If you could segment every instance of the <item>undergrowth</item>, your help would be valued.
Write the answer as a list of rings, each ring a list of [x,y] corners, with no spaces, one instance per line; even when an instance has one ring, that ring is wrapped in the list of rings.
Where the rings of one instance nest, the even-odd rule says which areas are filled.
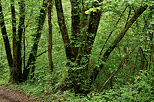
[[[34,100],[35,99],[44,102],[62,102],[66,101],[77,102],[107,102],[105,101],[114,102],[120,102],[118,101],[125,102],[154,102],[154,80],[153,73],[150,73],[145,70],[143,70],[139,72],[139,75],[136,75],[133,82],[129,82],[121,87],[116,87],[115,85],[113,89],[104,89],[99,95],[97,91],[90,92],[87,96],[76,95],[69,90],[65,91],[57,90],[55,90],[56,85],[53,85],[49,80],[47,81],[42,81],[41,83],[35,82],[37,81],[32,82],[31,80],[23,83],[22,84],[14,85],[11,84],[10,87],[11,88],[15,90],[22,90],[28,95],[32,96]]]

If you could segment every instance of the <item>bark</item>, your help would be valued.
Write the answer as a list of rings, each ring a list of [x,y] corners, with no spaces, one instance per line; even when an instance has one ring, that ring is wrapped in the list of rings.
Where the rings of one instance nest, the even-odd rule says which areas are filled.
[[[146,4],[145,6],[141,6],[135,13],[132,17],[127,23],[126,21],[126,24],[123,28],[119,34],[108,49],[107,49],[103,55],[101,60],[104,62],[106,62],[106,61],[110,54],[121,40],[124,36],[128,30],[131,26],[142,13],[146,10],[148,6]],[[94,67],[93,73],[90,79],[91,79],[91,85],[93,83],[97,76],[99,72],[98,68],[96,67],[95,69]],[[101,68],[99,69],[102,69],[104,65],[102,63],[99,67]]]
[[[7,59],[9,65],[10,71],[10,72],[14,71],[13,70],[13,60],[12,56],[11,51],[9,40],[7,34],[6,27],[5,26],[4,17],[2,9],[1,0],[0,1],[0,22],[1,32],[3,37],[5,48]],[[10,74],[10,82],[13,78],[12,73],[11,73]]]
[[[20,6],[20,13],[19,20],[18,31],[16,41],[17,46],[16,44],[17,48],[16,46],[17,50],[16,54],[17,56],[17,68],[18,69],[14,70],[14,74],[16,75],[16,81],[17,83],[20,79],[22,75],[22,52],[21,54],[22,48],[21,44],[22,40],[22,35],[24,30],[24,26],[25,14],[25,7],[24,0],[21,0],[19,4]]]
[[[26,56],[26,44],[25,39],[26,41],[25,31],[26,29],[29,25],[29,21],[28,19],[27,23],[24,28],[23,35],[23,59],[22,57],[23,61],[23,69],[25,69],[26,65],[26,58],[25,60]],[[32,9],[29,17],[30,19],[33,13],[33,9]]]
[[[53,70],[53,66],[52,55],[52,24],[51,19],[52,21],[51,14],[52,4],[52,0],[49,0],[48,9],[48,19],[49,33],[49,39],[48,52],[49,68],[49,69],[50,74]]]
[[[68,60],[74,61],[74,60],[73,57],[74,59],[74,54],[72,48],[70,44],[70,41],[67,29],[65,22],[65,20],[63,10],[62,4],[61,0],[55,0],[55,4],[57,13],[58,21],[59,26],[62,36],[65,49],[66,56]]]
[[[96,11],[98,12],[92,12],[91,11],[89,20],[88,25],[88,31],[87,29],[88,34],[87,39],[88,43],[87,41],[88,45],[86,48],[88,51],[87,51],[89,55],[91,52],[92,46],[94,42],[96,35],[100,20],[102,12],[102,9],[99,10]],[[100,6],[98,2],[94,2],[93,5],[95,7],[103,6],[101,4]],[[102,2],[104,0],[99,0],[99,2]]]
[[[79,35],[80,31],[79,33],[80,29],[80,7],[79,6],[80,2],[77,0],[70,0],[71,4],[71,39],[72,41],[71,45],[72,43],[72,47],[74,54],[74,60],[76,58],[78,53],[78,48],[80,47],[76,47],[79,41]]]
[[[83,35],[79,38],[83,40],[80,40],[82,44],[78,51],[78,55],[75,61],[76,63],[77,61],[78,65],[85,65],[86,63],[86,67],[85,67],[88,71],[88,66],[89,60],[88,55],[91,54],[92,45],[93,45],[96,35],[100,20],[101,14],[102,13],[101,10],[97,10],[97,12],[91,12],[90,15],[89,19],[87,22],[87,18],[80,18],[82,19],[81,21],[80,23],[82,23],[79,25],[83,28],[85,24],[87,24],[87,26],[85,26],[86,27],[85,29],[87,29],[85,33],[82,34],[82,31],[80,35]],[[94,2],[93,5],[94,7],[98,7],[101,6],[98,2]],[[85,62],[80,62],[81,59],[86,57],[87,61]],[[99,0],[99,2],[101,2],[104,0]],[[86,21],[82,21],[82,20],[84,20]]]
[[[41,35],[41,31],[43,28],[43,27],[45,20],[46,16],[46,12],[44,8],[47,8],[47,4],[46,0],[43,0],[43,4],[41,10],[40,11],[40,15],[38,19],[37,32],[37,34],[35,36],[34,43],[32,47],[31,53],[30,53],[26,68],[24,69],[22,77],[22,81],[26,81],[28,76],[30,72],[30,69],[32,69],[32,72],[30,73],[33,73],[35,69],[35,64],[37,51],[38,49],[38,45]],[[31,78],[35,77],[34,76],[34,74],[32,74]]]
[[[11,73],[13,74],[13,78],[16,78],[16,74],[13,72],[17,71],[17,55],[16,51],[17,53],[16,42],[16,19],[15,14],[16,16],[15,11],[14,0],[11,0],[11,10],[12,22],[12,26],[13,40],[13,71]],[[16,79],[11,80],[14,81],[13,84],[15,82],[16,84]]]
[[[83,17],[84,14],[82,14],[81,18],[77,18],[81,15],[77,14],[80,13],[80,9],[78,5],[79,5],[77,1],[73,1],[72,3],[71,1],[72,7],[72,28],[74,31],[72,32],[72,36],[74,37],[76,42],[73,43],[75,43],[79,42],[81,45],[78,47],[74,47],[76,46],[72,45],[73,47],[73,51],[74,49],[78,52],[74,52],[75,54],[75,59],[73,68],[70,68],[69,72],[68,70],[69,76],[69,80],[73,81],[70,84],[70,88],[73,88],[75,92],[75,94],[82,94],[87,95],[85,94],[89,93],[90,84],[89,83],[88,74],[89,58],[89,54],[91,54],[91,51],[93,43],[95,38],[99,24],[100,19],[101,15],[101,10],[96,11],[98,12],[93,12],[88,16],[90,17],[87,22],[87,16]],[[96,5],[99,3],[95,3],[93,6],[97,7],[101,5]],[[81,31],[80,32],[76,30],[80,30],[81,28]],[[80,27],[84,27],[83,29]],[[76,23],[77,25],[74,24]],[[91,36],[94,35],[95,35],[95,36]],[[78,13],[77,11],[78,9]],[[74,40],[73,38],[72,40]],[[77,10],[74,10],[75,9]],[[84,20],[86,21],[83,21]],[[78,27],[75,27],[76,26]]]
[[[95,38],[99,23],[101,15],[101,10],[98,10],[96,13],[92,12],[89,19],[87,19],[88,17],[87,15],[84,17],[85,14],[82,14],[82,17],[79,16],[81,16],[81,10],[79,5],[82,4],[83,7],[83,0],[82,1],[81,3],[76,0],[70,0],[71,4],[71,21],[72,19],[71,26],[71,41],[74,42],[70,44],[70,41],[65,23],[63,11],[62,4],[61,0],[55,0],[55,3],[57,12],[58,22],[61,32],[65,46],[66,55],[67,59],[72,61],[73,63],[73,65],[68,65],[72,67],[68,70],[69,75],[69,79],[67,80],[72,80],[72,83],[68,83],[71,84],[66,87],[72,88],[74,89],[76,94],[79,93],[85,94],[88,92],[84,90],[88,90],[89,86],[87,82],[85,79],[87,80],[88,76],[87,73],[89,61],[89,56],[88,56],[91,52],[91,48],[90,48],[93,44]],[[93,5],[96,7],[101,6],[97,3]],[[90,36],[94,34],[95,36],[92,37]],[[85,7],[81,8],[84,9],[84,8]],[[78,45],[80,43],[81,45]],[[81,85],[85,84],[84,85],[84,86]],[[80,75],[82,76],[77,76]],[[79,79],[81,80],[76,80]],[[99,0],[101,1],[103,0]],[[82,12],[83,13],[84,13],[83,11]],[[78,46],[76,46],[77,44]],[[81,30],[83,31],[80,31]]]

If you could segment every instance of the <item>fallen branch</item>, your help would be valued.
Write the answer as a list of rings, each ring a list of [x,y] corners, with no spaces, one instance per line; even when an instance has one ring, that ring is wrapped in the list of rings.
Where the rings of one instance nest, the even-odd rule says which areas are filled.
[[[134,51],[137,46],[137,44],[134,49],[129,53],[127,53],[123,60],[121,62],[117,69],[107,80],[103,85],[99,92],[99,95],[101,93],[105,86],[108,82],[118,70],[122,67],[124,66],[122,65],[126,62],[124,61],[128,61],[126,60],[128,59],[130,54]]]

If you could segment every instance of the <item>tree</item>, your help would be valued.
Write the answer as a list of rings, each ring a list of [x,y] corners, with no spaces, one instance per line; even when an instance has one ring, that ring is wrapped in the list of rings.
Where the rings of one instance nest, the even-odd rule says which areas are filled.
[[[67,59],[69,62],[67,64],[70,68],[68,71],[69,79],[66,81],[71,80],[69,87],[74,89],[76,94],[79,93],[87,94],[90,90],[89,89],[91,85],[95,80],[99,72],[98,68],[99,69],[102,69],[104,65],[103,63],[93,69],[93,74],[89,77],[88,73],[89,67],[88,69],[89,63],[89,56],[91,55],[91,51],[96,35],[100,20],[101,14],[101,9],[96,9],[96,11],[92,12],[91,11],[88,17],[84,12],[88,9],[83,5],[86,5],[84,1],[84,0],[79,1],[77,0],[70,0],[71,4],[71,30],[71,34],[70,39],[66,26],[65,21],[62,4],[61,0],[55,0],[55,2],[59,26],[63,39],[64,45],[65,43],[65,48]],[[130,20],[128,20],[123,28],[119,34],[115,39],[111,45],[105,52],[102,56],[100,53],[101,60],[100,58],[101,62],[106,62],[110,54],[121,40],[123,38],[127,31],[140,15],[146,10],[148,6],[146,5],[139,7],[138,10],[137,10]],[[103,6],[102,3],[101,5],[102,0],[98,0],[100,1],[93,2],[92,5],[95,8]]]
[[[131,28],[130,32],[137,32],[137,30],[132,30],[134,23],[137,25],[139,16],[141,16],[144,11],[148,8],[149,4],[145,2],[137,4],[135,4],[136,1],[132,2],[124,1],[115,1],[117,2],[112,1],[94,0],[95,1],[89,0],[70,0],[71,12],[71,18],[70,16],[71,21],[70,26],[71,24],[70,30],[67,26],[65,15],[62,4],[62,0],[55,0],[56,3],[52,3],[52,0],[43,0],[42,5],[39,9],[38,17],[33,19],[37,21],[37,25],[31,25],[33,18],[30,22],[26,18],[30,17],[37,11],[33,11],[33,9],[26,9],[29,5],[26,1],[22,0],[18,3],[19,7],[19,16],[16,12],[17,5],[16,5],[14,0],[11,0],[11,16],[13,43],[13,59],[12,57],[10,43],[7,34],[6,26],[4,22],[4,16],[1,4],[0,5],[0,19],[1,31],[3,36],[7,58],[11,72],[10,76],[10,81],[16,83],[25,82],[28,78],[35,79],[34,75],[36,68],[36,62],[38,57],[48,51],[48,62],[50,74],[54,74],[54,71],[52,57],[52,33],[56,29],[52,30],[53,25],[52,24],[53,20],[51,16],[53,5],[55,4],[56,10],[59,29],[61,34],[64,46],[66,58],[66,64],[65,67],[69,68],[63,74],[66,78],[61,77],[64,82],[60,87],[62,90],[66,90],[70,89],[77,94],[82,94],[86,95],[91,91],[92,85],[96,80],[100,71],[104,69],[105,63],[108,63],[108,59],[112,52],[117,48],[119,44],[126,34],[127,31]],[[103,13],[106,12],[105,9],[112,9],[111,11],[117,12],[118,10],[114,11],[111,6],[115,7],[119,3],[124,5],[119,11],[122,13],[116,15],[120,16],[114,27],[112,31],[106,30],[108,32],[104,34],[102,32],[102,36],[104,36],[110,32],[108,37],[103,45],[103,46],[98,57],[98,63],[91,67],[92,61],[92,51],[94,48],[94,43],[96,40],[96,36],[98,36],[97,31],[98,31],[101,19],[104,17]],[[46,23],[46,15],[48,11],[48,34],[49,38],[48,45],[48,50],[41,53],[37,55],[39,48],[39,41],[40,43],[42,33],[45,34],[45,32],[42,32],[43,28]],[[35,28],[33,32],[32,37],[33,42],[31,48],[29,52],[30,54],[26,56],[28,53],[25,48],[25,40],[26,30],[30,26]],[[143,67],[145,66],[146,55],[143,48],[139,47],[141,62],[144,62],[143,64],[139,64]],[[118,68],[119,70],[127,60],[130,53],[124,46],[126,58],[124,58]],[[148,46],[150,47],[150,61],[152,64],[153,58],[152,54],[153,48],[153,44],[149,42]],[[109,39],[115,30],[117,34],[111,41],[112,43],[108,46],[106,46]],[[146,29],[145,30],[150,29],[149,22],[146,18],[147,23],[145,23]],[[149,18],[152,18],[152,6],[150,6]],[[153,37],[153,32],[150,32],[149,36],[151,42]],[[121,22],[122,22],[120,27],[116,28],[122,17],[124,17]],[[31,11],[32,14],[28,15],[26,11]],[[24,50],[22,50],[22,40],[24,44]],[[113,73],[106,73],[112,76],[115,74]],[[115,21],[115,18],[111,16],[110,18],[113,18]],[[17,22],[19,18],[19,24]],[[104,49],[104,46],[108,48]],[[111,88],[113,86],[111,82]],[[22,68],[22,63],[24,65]],[[27,61],[27,65],[25,64]],[[103,87],[104,89],[105,83]],[[15,27],[18,26],[18,28]]]
[[[11,51],[10,44],[8,38],[6,29],[5,25],[3,12],[2,9],[1,0],[0,3],[0,22],[1,30],[4,42],[5,46],[5,49],[6,53],[9,66],[11,72],[10,76],[12,76],[9,78],[12,78],[13,65],[13,61]]]
[[[1,29],[5,45],[5,47],[7,58],[9,64],[10,70],[10,81],[14,83],[18,83],[21,82],[26,81],[29,74],[34,72],[35,68],[35,64],[37,51],[38,47],[39,40],[41,36],[41,31],[43,27],[46,15],[47,2],[44,0],[43,3],[42,7],[40,11],[40,16],[38,17],[37,34],[35,36],[34,43],[32,47],[31,54],[30,52],[28,63],[27,61],[27,65],[23,70],[23,74],[22,71],[22,53],[21,51],[22,47],[21,45],[22,37],[25,27],[24,23],[25,21],[25,5],[24,0],[22,0],[19,2],[18,3],[20,7],[19,12],[20,10],[19,20],[17,36],[16,33],[16,25],[17,25],[15,16],[15,9],[14,0],[11,0],[11,8],[12,20],[12,24],[13,42],[13,59],[12,57],[10,45],[4,21],[4,16],[2,11],[1,0],[0,3],[0,17],[1,17],[0,21],[1,25]],[[31,75],[32,78],[35,75]],[[30,71],[31,68],[31,73]]]
[[[48,9],[48,18],[49,32],[49,39],[48,52],[49,65],[50,73],[53,71],[53,67],[52,54],[52,25],[51,18],[52,20],[51,15],[51,7],[53,6],[52,1],[53,0],[49,0]]]

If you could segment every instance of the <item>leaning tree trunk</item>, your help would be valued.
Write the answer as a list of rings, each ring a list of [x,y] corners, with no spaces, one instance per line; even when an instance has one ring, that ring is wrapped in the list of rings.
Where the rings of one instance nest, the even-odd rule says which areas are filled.
[[[154,32],[154,23],[152,23],[152,14],[154,14],[154,5],[153,5],[149,7],[150,9],[150,13],[149,17],[151,20],[150,24],[151,22],[151,28],[150,26],[151,32],[149,34],[150,42],[153,42]],[[150,43],[149,47],[150,45],[150,60],[149,69],[151,70],[153,67],[153,73],[154,71],[154,63],[153,65],[154,61],[154,55],[153,57],[154,53],[154,43]]]
[[[36,37],[35,35],[34,43],[32,47],[30,55],[29,54],[29,58],[27,64],[27,65],[23,71],[22,79],[21,77],[22,82],[26,81],[29,74],[30,74],[30,69],[33,71],[31,73],[33,73],[35,69],[35,64],[37,51],[38,49],[38,45],[41,35],[41,31],[43,28],[43,26],[45,21],[46,15],[46,11],[45,11],[47,8],[47,1],[45,0],[43,0],[43,4],[41,10],[40,11],[40,15],[38,19],[37,32]],[[34,74],[32,74],[31,77],[32,79],[34,76]]]
[[[65,53],[66,53],[67,60],[74,61],[74,53],[72,49],[72,46],[70,44],[70,39],[68,33],[67,27],[66,27],[64,15],[63,11],[62,2],[61,0],[55,0],[55,4],[57,13],[58,22],[61,33],[62,36],[65,49]],[[69,66],[69,63],[68,64]]]
[[[141,6],[135,13],[132,17],[127,23],[126,21],[126,24],[123,28],[119,34],[113,42],[111,46],[107,49],[103,55],[101,60],[104,62],[106,62],[106,61],[111,53],[118,44],[122,39],[128,30],[131,26],[137,19],[147,8],[148,7],[146,4],[145,6]],[[93,73],[90,79],[91,79],[91,84],[94,82],[99,72],[98,67],[96,67],[95,69],[94,67]],[[99,67],[99,69],[102,69],[104,65],[102,63]]]
[[[3,38],[4,42],[5,48],[7,59],[9,65],[10,71],[10,81],[14,80],[13,79],[13,72],[12,74],[13,70],[13,61],[11,51],[9,40],[7,34],[6,27],[5,26],[4,17],[2,9],[1,0],[0,1],[0,25]]]

